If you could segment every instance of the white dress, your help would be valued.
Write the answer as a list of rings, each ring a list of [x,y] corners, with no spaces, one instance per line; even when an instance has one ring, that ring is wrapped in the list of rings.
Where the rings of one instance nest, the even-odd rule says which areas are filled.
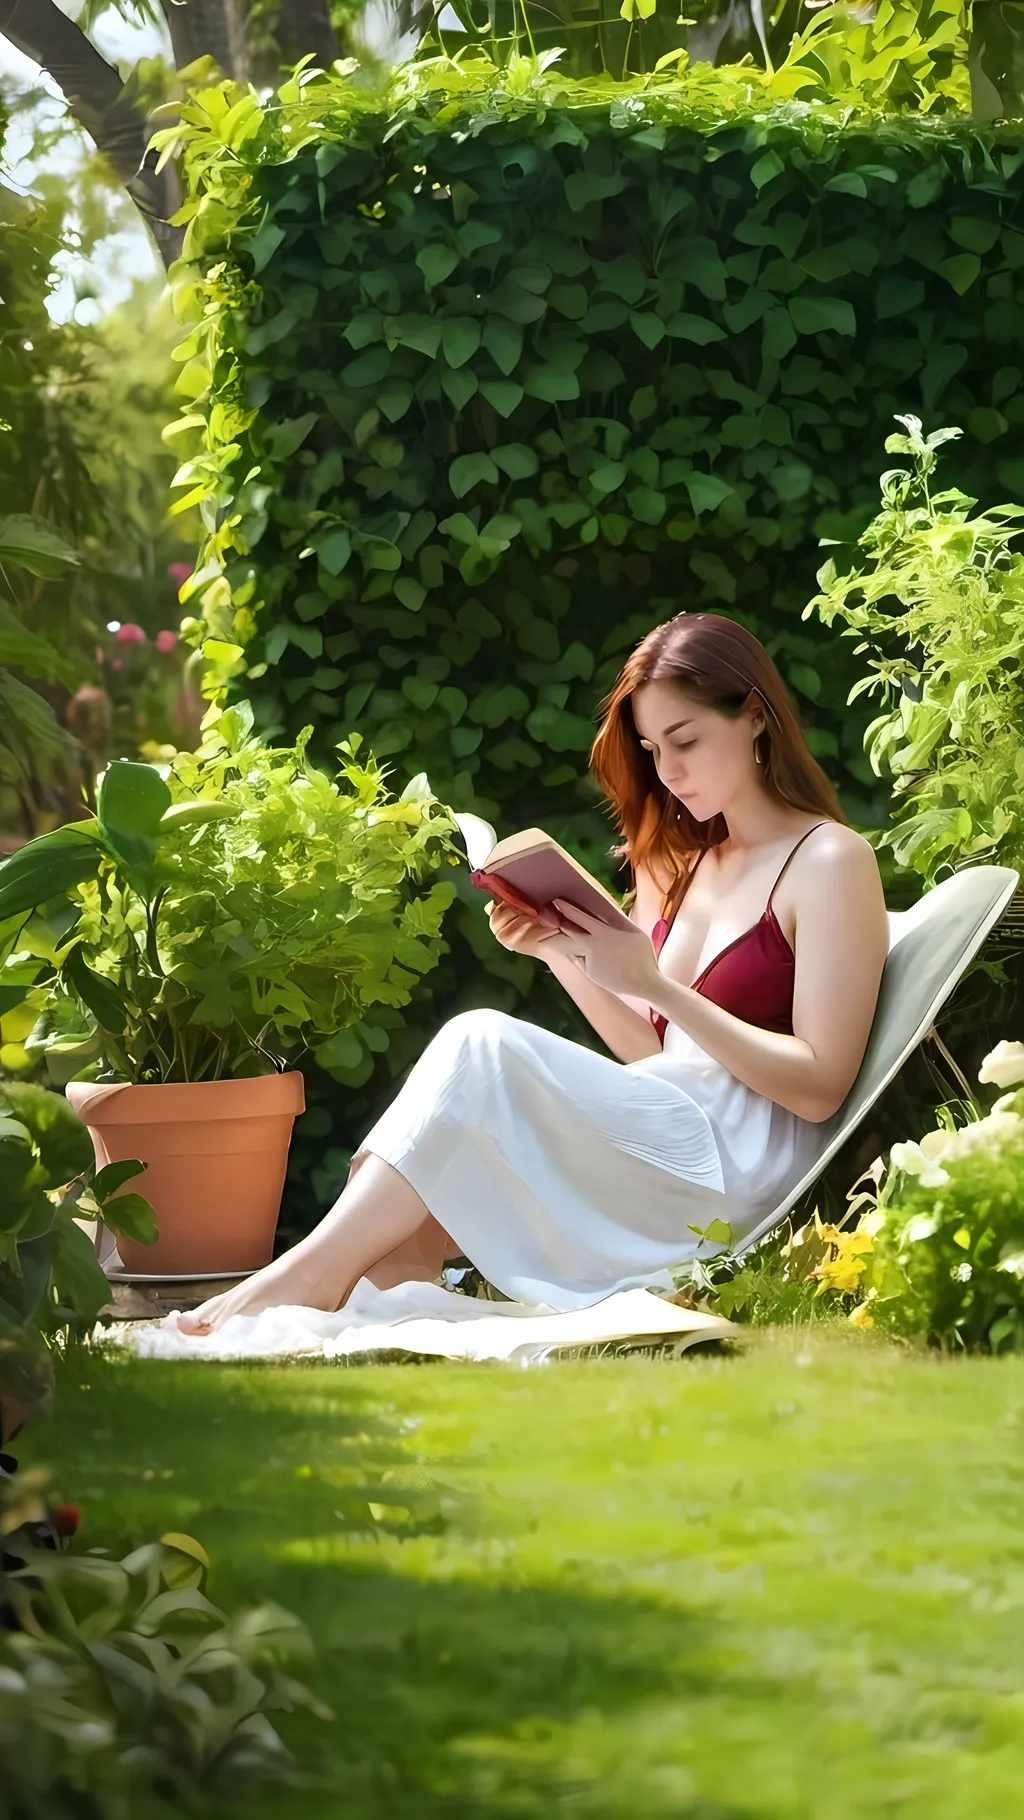
[[[690,1259],[701,1241],[691,1227],[705,1228],[716,1218],[727,1221],[737,1241],[777,1204],[787,1182],[798,1178],[812,1157],[818,1128],[744,1086],[681,1030],[669,1024],[661,1053],[625,1065],[500,1011],[483,1009],[456,1015],[430,1042],[395,1098],[359,1147],[387,1161],[415,1188],[434,1217],[491,1284],[516,1301],[565,1311],[588,1306],[621,1289],[667,1282],[666,1269]]]

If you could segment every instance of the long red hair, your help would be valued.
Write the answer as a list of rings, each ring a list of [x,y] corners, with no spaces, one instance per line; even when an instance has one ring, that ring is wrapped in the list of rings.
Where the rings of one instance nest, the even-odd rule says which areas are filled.
[[[637,866],[647,864],[666,896],[666,912],[671,915],[683,898],[694,863],[704,851],[726,838],[727,827],[721,814],[704,823],[697,822],[659,780],[652,755],[641,746],[632,711],[632,694],[643,684],[658,681],[678,682],[689,697],[732,718],[738,718],[752,691],[759,697],[768,725],[755,744],[762,761],[765,788],[780,802],[845,824],[847,819],[830,782],[808,748],[788,691],[773,661],[759,641],[738,622],[714,613],[681,614],[652,630],[628,658],[611,692],[600,704],[601,723],[590,754],[591,771],[611,802],[622,841],[614,853],[629,864],[634,885]]]

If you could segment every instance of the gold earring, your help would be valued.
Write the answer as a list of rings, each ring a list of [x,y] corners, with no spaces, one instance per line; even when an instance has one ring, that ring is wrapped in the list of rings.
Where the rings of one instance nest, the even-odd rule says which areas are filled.
[[[763,759],[761,754],[758,749],[756,741],[754,742],[754,752],[755,762],[759,765],[763,765]]]

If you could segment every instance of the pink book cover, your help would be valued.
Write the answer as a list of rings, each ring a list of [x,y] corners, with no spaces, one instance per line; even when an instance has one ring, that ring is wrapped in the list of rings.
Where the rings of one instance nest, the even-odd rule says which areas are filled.
[[[462,829],[470,859],[472,882],[481,890],[497,898],[536,913],[545,926],[560,927],[559,915],[551,907],[556,898],[572,903],[613,927],[629,922],[627,916],[556,849],[548,848],[507,858],[495,869],[485,869],[487,855],[495,844],[488,824],[480,822],[478,829],[462,825],[479,819],[460,815],[457,819]]]

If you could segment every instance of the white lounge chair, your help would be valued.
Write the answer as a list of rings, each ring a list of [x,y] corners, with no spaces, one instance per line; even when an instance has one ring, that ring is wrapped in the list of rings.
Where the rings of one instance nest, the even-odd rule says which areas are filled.
[[[839,1112],[821,1126],[821,1148],[813,1165],[788,1185],[781,1201],[736,1247],[737,1254],[747,1251],[785,1218],[805,1190],[811,1186],[932,1027],[934,1019],[955,988],[986,937],[1008,905],[1020,881],[1018,872],[996,864],[965,868],[924,895],[909,911],[889,912],[889,948],[867,1050],[855,1084]]]

